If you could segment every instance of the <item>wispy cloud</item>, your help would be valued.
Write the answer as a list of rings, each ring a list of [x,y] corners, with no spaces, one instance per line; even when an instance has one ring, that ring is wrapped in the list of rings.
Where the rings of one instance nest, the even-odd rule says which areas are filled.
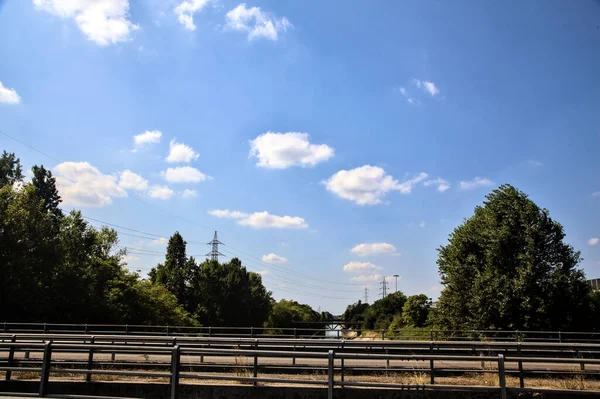
[[[472,180],[464,181],[460,181],[460,188],[464,190],[470,190],[479,187],[485,187],[494,185],[494,184],[491,180],[487,178],[476,177]]]
[[[185,29],[192,31],[196,29],[193,18],[194,14],[203,10],[212,0],[187,0],[180,3],[174,10],[175,14],[178,16],[179,23],[183,25]]]
[[[380,270],[383,268],[381,267],[369,262],[362,262],[352,261],[343,266],[343,270],[346,272],[361,273],[370,271],[375,270]]]
[[[280,33],[286,32],[292,25],[286,17],[279,18],[275,17],[268,13],[264,12],[258,7],[252,7],[248,8],[245,3],[241,3],[226,14],[226,28],[237,31],[246,33],[249,41],[263,38],[268,40],[277,41]]]
[[[528,160],[528,163],[533,166],[538,167],[540,167],[544,165],[542,162],[535,160]]]
[[[151,145],[151,144],[155,144],[159,143],[162,137],[162,132],[156,130],[151,131],[146,131],[143,133],[133,136],[133,152],[139,151]]]
[[[434,82],[425,80],[422,80],[415,78],[411,80],[413,81],[412,82],[417,88],[421,89],[432,96],[433,97],[439,94],[440,92],[438,88],[436,86]]]
[[[447,181],[441,178],[437,178],[437,179],[428,180],[423,183],[425,187],[433,186],[437,186],[437,191],[442,192],[447,191],[450,187],[450,183]]]
[[[587,243],[588,245],[593,246],[597,245],[600,241],[600,238],[592,238],[587,241]]]
[[[351,249],[351,252],[359,256],[363,256],[385,254],[392,254],[396,252],[396,247],[391,244],[383,242],[377,243],[362,243],[357,245]]]

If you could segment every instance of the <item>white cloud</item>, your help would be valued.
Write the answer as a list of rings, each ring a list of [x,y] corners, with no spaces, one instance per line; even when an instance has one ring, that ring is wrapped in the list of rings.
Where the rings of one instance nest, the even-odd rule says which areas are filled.
[[[383,277],[381,274],[373,274],[369,275],[361,275],[353,277],[349,280],[355,281],[362,282],[374,282],[381,281]]]
[[[238,219],[238,224],[241,225],[259,229],[264,228],[307,228],[308,226],[304,219],[299,217],[271,215],[266,211],[249,214],[238,211],[220,210],[212,210],[207,213],[213,216],[221,218],[225,218]]]
[[[129,0],[33,0],[36,7],[64,18],[73,18],[81,30],[89,39],[99,45],[104,46],[130,40],[132,31],[140,28],[129,21]]]
[[[285,133],[267,132],[250,141],[250,156],[258,158],[257,166],[274,169],[284,169],[293,166],[311,167],[334,156],[334,149],[324,144],[310,144],[308,133],[289,132]]]
[[[346,272],[360,273],[369,271],[374,270],[381,270],[382,268],[369,262],[362,262],[353,261],[344,265],[343,270]]]
[[[398,191],[404,194],[411,193],[413,186],[427,178],[427,173],[421,173],[415,177],[401,183],[388,174],[381,167],[366,165],[361,167],[350,170],[341,170],[322,183],[326,186],[327,190],[337,195],[342,198],[350,200],[360,205],[374,205],[382,202],[381,198],[391,191]]]
[[[447,181],[441,178],[437,178],[437,179],[428,180],[424,182],[424,186],[428,187],[434,185],[438,186],[437,187],[437,191],[443,192],[449,189],[451,184]]]
[[[148,181],[139,175],[135,173],[130,170],[125,170],[121,172],[119,180],[119,186],[124,189],[130,189],[134,190],[143,191],[148,188]]]
[[[197,183],[211,178],[195,168],[190,166],[184,166],[182,167],[169,168],[165,171],[161,171],[161,176],[167,181],[171,183]]]
[[[175,139],[172,139],[169,144],[170,150],[169,154],[166,159],[167,162],[172,163],[186,162],[187,163],[192,162],[190,161],[195,160],[200,156],[191,147],[185,144],[181,143],[177,143]]]
[[[594,197],[600,197],[600,191],[595,191],[597,192],[593,192],[592,195]]]
[[[149,192],[147,193],[151,196],[150,197],[163,200],[167,200],[171,198],[175,192],[166,186],[155,185],[150,188]]]
[[[193,19],[193,15],[197,12],[202,11],[210,2],[210,0],[186,0],[179,4],[174,10],[178,17],[179,22],[188,30],[192,31],[196,29]]]
[[[420,229],[421,228],[424,228],[426,225],[427,224],[423,221],[422,220],[419,224]]]
[[[289,260],[284,257],[277,255],[273,253],[270,253],[270,254],[262,256],[262,261],[270,263],[285,263]]]
[[[399,87],[399,89],[400,93],[404,96],[406,96],[406,89],[403,87]]]
[[[600,238],[592,238],[587,241],[587,243],[588,245],[593,246],[597,245],[600,241]]]
[[[17,93],[15,89],[10,89],[4,86],[0,80],[0,103],[11,104],[16,104],[20,103],[20,97]]]
[[[167,244],[169,240],[163,237],[161,237],[150,241],[150,245],[153,246],[163,246]]]
[[[188,199],[197,197],[197,191],[192,189],[186,189],[181,192],[181,197],[185,199]]]
[[[533,166],[538,167],[540,167],[544,165],[542,162],[534,160],[529,160],[528,163]]]
[[[56,179],[56,183],[64,205],[68,205],[90,207],[99,207],[111,204],[113,197],[127,197],[127,192],[117,184],[117,177],[112,175],[104,175],[98,169],[86,162],[65,162],[58,165],[54,168],[54,172]]]
[[[147,131],[143,133],[133,136],[133,143],[134,145],[133,152],[136,152],[150,145],[151,144],[155,144],[160,142],[163,133],[157,130],[152,131]]]
[[[226,21],[225,27],[233,30],[247,33],[250,41],[263,38],[274,41],[278,40],[278,34],[285,31],[293,26],[285,17],[279,18],[274,17],[264,12],[258,7],[247,8],[245,3],[241,3],[236,7],[228,12],[225,17]]]
[[[490,180],[486,178],[476,177],[472,180],[468,181],[460,181],[460,188],[464,190],[468,190],[473,189],[478,187],[482,187],[491,186],[495,184]]]
[[[359,256],[375,255],[388,253],[395,253],[396,249],[394,245],[387,243],[363,243],[357,245],[351,249],[351,252],[356,254]]]
[[[248,214],[238,211],[231,211],[226,209],[224,210],[214,210],[208,211],[209,214],[216,217],[221,218],[225,218],[238,219],[245,218],[249,215]]]
[[[434,83],[435,82],[429,81],[424,81],[414,78],[416,79],[412,79],[412,83],[418,88],[423,90],[431,95],[432,97],[438,94],[439,94],[439,90]]]

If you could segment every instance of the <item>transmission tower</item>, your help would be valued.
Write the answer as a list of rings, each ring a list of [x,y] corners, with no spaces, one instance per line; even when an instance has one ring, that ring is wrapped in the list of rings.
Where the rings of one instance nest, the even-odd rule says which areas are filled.
[[[218,257],[221,256],[225,256],[219,252],[219,247],[218,249],[219,244],[223,244],[223,243],[219,241],[217,235],[217,231],[215,231],[214,235],[213,240],[206,244],[212,246],[212,248],[211,252],[207,253],[206,256],[210,256],[211,260],[214,260],[218,261]]]
[[[368,288],[366,285],[364,288],[364,303],[368,304]]]
[[[388,283],[386,280],[385,275],[380,283],[381,287],[382,286],[381,290],[382,298],[385,298],[387,295],[387,287]]]

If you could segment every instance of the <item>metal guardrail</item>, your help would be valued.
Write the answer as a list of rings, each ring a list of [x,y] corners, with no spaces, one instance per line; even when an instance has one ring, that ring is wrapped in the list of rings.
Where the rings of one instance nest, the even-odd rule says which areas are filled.
[[[349,332],[356,333],[360,332],[362,337],[371,335],[372,339],[403,340],[416,340],[437,341],[444,340],[455,341],[476,339],[494,341],[535,342],[600,342],[600,332],[548,331],[476,330],[440,330],[436,329],[424,330],[339,330],[304,328],[222,327],[153,326],[143,325],[82,324],[28,323],[2,322],[0,326],[0,331],[6,333],[73,333],[94,335],[109,334],[113,335],[118,334],[182,336],[227,337],[245,337],[254,338],[267,337],[290,338],[322,338],[327,337],[340,339],[347,338]]]
[[[10,381],[13,372],[19,371],[40,372],[39,397],[47,396],[51,374],[67,373],[84,375],[89,382],[93,375],[111,375],[141,377],[162,377],[169,378],[171,399],[179,398],[179,387],[182,379],[202,379],[247,382],[256,385],[260,383],[278,383],[326,386],[328,390],[328,398],[333,398],[334,387],[375,387],[404,389],[459,390],[478,392],[497,392],[500,398],[505,399],[508,391],[541,391],[536,388],[525,388],[523,364],[570,364],[579,365],[583,371],[586,365],[600,366],[600,359],[555,357],[551,358],[499,354],[494,356],[478,356],[426,354],[412,355],[381,353],[364,353],[334,350],[323,347],[303,352],[296,352],[288,350],[267,350],[257,349],[260,340],[254,339],[254,347],[234,349],[228,348],[199,348],[176,342],[171,346],[161,345],[151,341],[149,345],[140,345],[140,341],[125,345],[121,344],[73,343],[55,341],[37,342],[0,342],[0,352],[8,352],[7,360],[0,370],[6,372],[5,379]],[[389,361],[422,361],[430,367],[417,369],[427,371],[430,376],[430,384],[405,384],[345,381],[348,368],[347,361],[372,360],[385,361],[389,369]],[[496,369],[478,370],[482,372],[497,374],[498,387],[453,385],[441,385],[435,383],[436,373],[440,371],[440,367],[435,367],[436,362],[494,362]],[[261,358],[295,359],[300,358],[321,361],[326,364],[312,368],[326,371],[327,380],[312,380],[308,379],[259,377],[259,362]],[[199,359],[205,356],[237,357],[252,358],[252,366],[244,367],[252,371],[252,376],[231,375],[182,372],[183,365],[187,368],[188,364],[182,364],[182,356],[192,356]],[[170,362],[163,364],[169,371],[142,371],[98,369],[93,357],[103,353],[125,355],[170,355]],[[506,382],[506,375],[510,372],[505,368],[506,363],[518,364],[520,388],[508,388]],[[53,361],[53,356],[58,354],[87,353],[89,358],[82,369],[82,362]],[[27,361],[19,361],[14,355],[19,352],[36,352],[42,354],[38,367],[27,366]],[[541,389],[546,392],[563,393],[567,394],[581,391]],[[585,391],[590,394],[599,395],[600,391]],[[384,340],[381,344],[390,344]]]

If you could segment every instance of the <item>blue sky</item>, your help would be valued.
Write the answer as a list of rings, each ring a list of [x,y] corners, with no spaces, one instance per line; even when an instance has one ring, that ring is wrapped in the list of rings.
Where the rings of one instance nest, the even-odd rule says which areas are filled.
[[[415,2],[271,1],[186,0],[97,0],[0,1],[0,130],[48,154],[44,155],[0,134],[1,148],[17,153],[26,167],[41,163],[52,168],[59,181],[65,208],[79,208],[86,216],[152,235],[122,229],[121,244],[130,248],[129,268],[145,272],[161,260],[166,246],[161,241],[178,229],[189,242],[188,253],[201,256],[210,250],[205,244],[217,229],[226,255],[240,257],[251,270],[263,272],[266,284],[278,298],[292,298],[336,313],[363,296],[363,285],[369,285],[369,300],[377,299],[380,276],[401,275],[397,287],[410,295],[423,292],[435,298],[439,292],[435,249],[446,242],[448,235],[497,184],[510,183],[521,189],[565,226],[568,241],[585,257],[582,266],[589,277],[600,277],[600,118],[600,1]]]

